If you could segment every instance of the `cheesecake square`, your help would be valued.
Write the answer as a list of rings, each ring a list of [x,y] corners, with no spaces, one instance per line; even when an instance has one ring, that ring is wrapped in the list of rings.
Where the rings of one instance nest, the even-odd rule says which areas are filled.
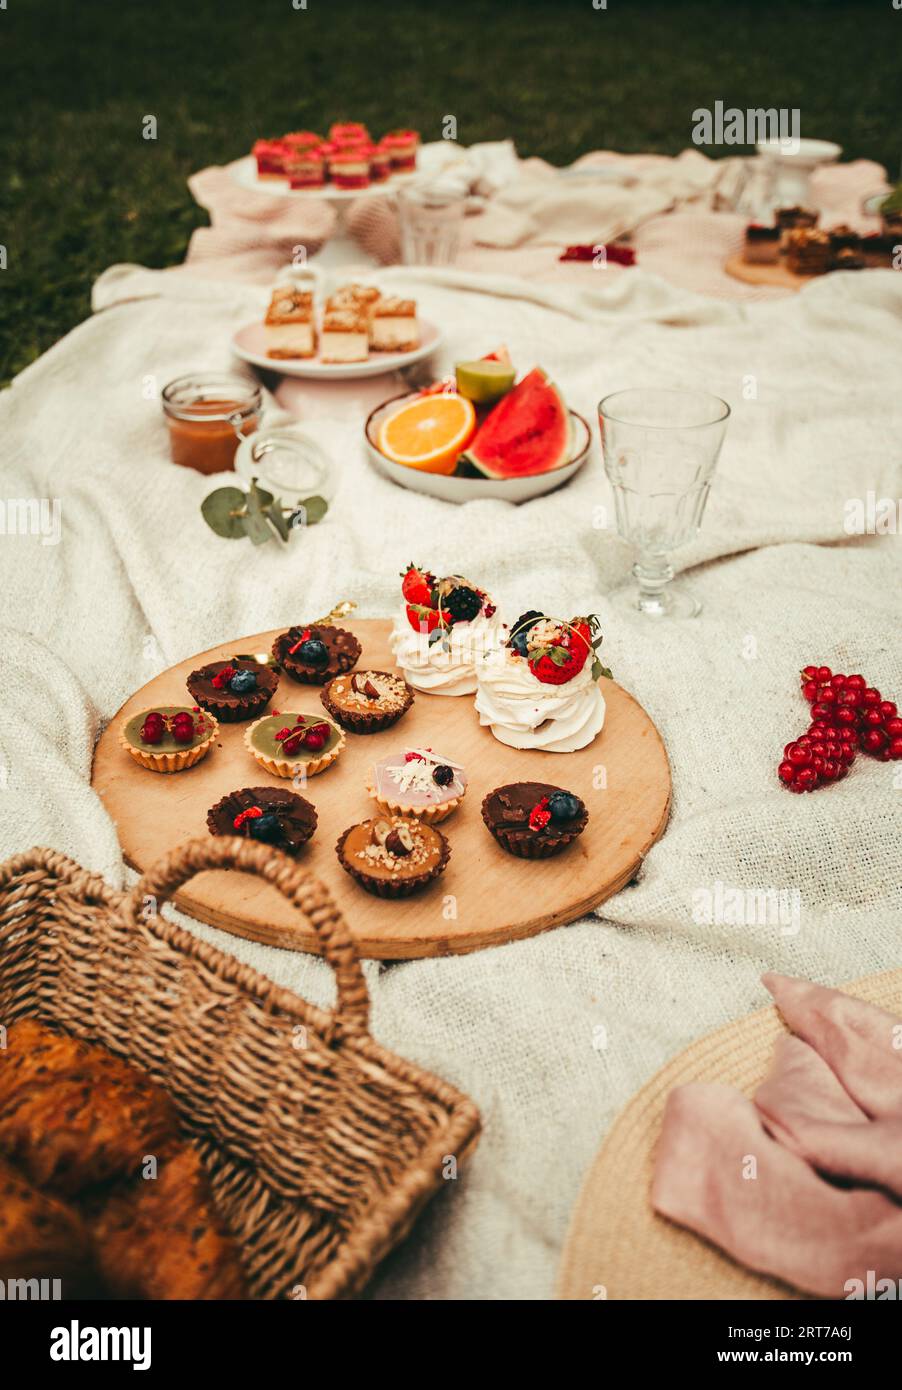
[[[264,322],[264,332],[267,356],[275,359],[308,358],[316,353],[316,330],[314,317],[312,292],[288,287],[279,287],[273,293]]]
[[[258,177],[266,179],[285,178],[285,162],[286,148],[282,140],[266,140],[262,139],[256,141],[251,152],[256,160]]]
[[[381,298],[373,307],[371,325],[371,344],[374,351],[410,352],[419,346],[420,340],[416,301],[396,297]]]
[[[322,322],[320,349],[320,359],[323,363],[342,364],[367,361],[369,349],[369,339],[366,314],[354,304],[345,304],[338,307],[326,308]]]
[[[360,189],[368,187],[370,182],[370,147],[362,145],[355,147],[335,149],[329,156],[328,163],[330,177],[337,189]]]

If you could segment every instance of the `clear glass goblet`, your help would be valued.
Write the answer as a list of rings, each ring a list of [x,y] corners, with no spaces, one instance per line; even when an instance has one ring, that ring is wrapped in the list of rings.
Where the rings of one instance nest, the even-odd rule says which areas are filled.
[[[692,539],[699,529],[731,408],[721,399],[703,390],[638,388],[620,391],[603,398],[598,409],[605,468],[613,490],[618,532],[639,550],[632,572],[638,583],[637,608],[649,616],[696,616],[702,605],[679,586],[674,592],[668,588],[674,573],[669,554]]]

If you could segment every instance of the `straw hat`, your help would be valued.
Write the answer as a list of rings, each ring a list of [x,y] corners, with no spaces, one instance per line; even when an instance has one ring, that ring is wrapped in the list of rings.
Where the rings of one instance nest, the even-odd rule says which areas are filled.
[[[618,1117],[593,1164],[573,1210],[558,1276],[556,1297],[569,1300],[617,1299],[662,1300],[776,1300],[808,1297],[777,1280],[745,1269],[709,1242],[655,1214],[649,1201],[655,1150],[667,1097],[674,1087],[695,1081],[724,1082],[751,1096],[768,1073],[777,1036],[788,1031],[773,1006],[700,1039],[670,1061],[632,1099]],[[866,977],[842,987],[844,992],[902,1016],[902,969]]]

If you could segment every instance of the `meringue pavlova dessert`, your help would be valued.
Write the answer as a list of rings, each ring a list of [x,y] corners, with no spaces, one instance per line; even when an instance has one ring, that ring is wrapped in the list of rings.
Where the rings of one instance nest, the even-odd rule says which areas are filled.
[[[606,703],[597,682],[600,675],[611,675],[598,661],[595,648],[602,642],[595,616],[564,622],[531,610],[518,619],[506,644],[477,662],[478,685],[475,703],[481,725],[488,726],[499,741],[514,748],[566,753],[588,746],[603,727]]]
[[[434,575],[411,564],[402,576],[402,606],[394,623],[391,639],[392,650],[407,682],[415,689],[432,694],[456,696],[475,693],[477,687],[476,664],[484,656],[502,646],[506,638],[506,630],[489,595],[460,575],[437,579]]]

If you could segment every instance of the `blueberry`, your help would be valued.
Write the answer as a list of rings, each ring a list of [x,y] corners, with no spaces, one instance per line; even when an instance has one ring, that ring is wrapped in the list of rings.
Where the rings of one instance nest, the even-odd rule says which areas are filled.
[[[257,689],[258,682],[256,673],[248,669],[241,669],[232,676],[229,682],[229,688],[232,693],[239,694],[247,694]]]
[[[249,827],[251,838],[267,843],[276,843],[282,839],[282,827],[277,815],[272,812],[266,812],[261,816],[250,819],[247,823]]]
[[[583,805],[579,798],[569,792],[561,791],[553,794],[549,797],[548,809],[554,822],[558,823],[575,819],[582,813]]]
[[[301,644],[297,654],[302,663],[318,667],[322,667],[328,664],[329,656],[327,648],[321,640],[315,638],[311,638]]]
[[[432,775],[435,782],[440,786],[448,786],[454,779],[454,771],[449,765],[437,765],[434,769]]]

